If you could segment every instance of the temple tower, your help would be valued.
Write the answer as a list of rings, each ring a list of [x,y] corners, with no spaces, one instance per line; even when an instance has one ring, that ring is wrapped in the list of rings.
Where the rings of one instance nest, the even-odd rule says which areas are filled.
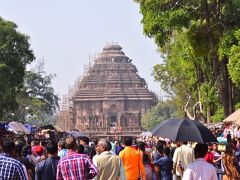
[[[156,104],[157,100],[156,96],[148,90],[145,80],[137,74],[137,68],[133,65],[131,60],[126,56],[119,45],[111,44],[104,47],[102,52],[97,56],[93,65],[78,84],[77,89],[70,99],[72,105],[69,108],[69,118],[61,121],[67,121],[67,123],[61,122],[63,124],[68,124],[67,130],[76,129],[90,136],[124,136],[137,135],[142,131],[141,124],[141,118],[150,108],[152,106]]]

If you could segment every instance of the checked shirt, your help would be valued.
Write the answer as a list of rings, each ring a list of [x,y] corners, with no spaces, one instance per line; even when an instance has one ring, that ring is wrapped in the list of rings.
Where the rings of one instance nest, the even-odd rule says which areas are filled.
[[[63,180],[61,179],[68,180],[82,180],[91,179],[97,175],[97,169],[96,167],[91,160],[88,155],[84,154],[79,154],[75,152],[69,151],[66,156],[65,156],[61,159],[60,160],[57,169],[57,180]]]
[[[24,173],[24,170],[22,165],[18,160],[11,158],[9,154],[5,153],[1,153],[0,156],[0,180],[27,180],[27,178]]]

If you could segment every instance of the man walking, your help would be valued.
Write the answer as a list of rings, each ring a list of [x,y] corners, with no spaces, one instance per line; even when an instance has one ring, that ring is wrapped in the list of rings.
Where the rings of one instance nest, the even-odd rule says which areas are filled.
[[[10,179],[21,180],[27,180],[27,177],[22,164],[17,160],[13,158],[16,150],[14,142],[10,141],[5,141],[2,146],[3,153],[0,154],[0,179],[6,180]]]
[[[46,149],[48,156],[48,158],[47,159],[40,162],[39,163],[36,168],[35,179],[38,180],[46,180],[44,179],[52,180],[56,180],[56,176],[57,166],[60,158],[57,156],[58,150],[58,148],[56,144],[51,142],[49,144],[48,142]]]
[[[71,179],[78,180],[83,180],[90,179],[94,178],[97,174],[97,169],[90,159],[88,155],[84,154],[79,154],[76,152],[77,146],[76,142],[76,138],[71,136],[68,136],[65,141],[68,151],[67,155],[60,159],[59,163],[57,167],[57,179],[60,180],[64,179],[67,180]]]
[[[139,151],[131,147],[132,143],[132,137],[129,137],[125,139],[125,143],[126,147],[120,152],[119,156],[121,159],[123,163],[125,173],[126,177],[127,180],[137,180],[138,178],[142,178],[142,180],[146,180],[146,174],[142,160],[142,158]]]
[[[193,162],[194,160],[194,154],[193,149],[187,146],[187,142],[183,142],[181,146],[177,148],[176,149],[173,155],[173,168],[176,173],[176,177],[175,175],[176,180],[180,180],[182,178],[183,172],[184,171],[186,170],[187,165]]]
[[[183,180],[217,180],[217,176],[215,167],[211,164],[205,161],[204,158],[208,150],[208,148],[206,144],[197,144],[195,147],[194,152],[196,160],[196,161],[188,165],[188,166],[183,176]]]
[[[95,160],[96,165],[98,169],[99,174],[97,179],[101,180],[105,180],[107,179],[111,180],[112,179],[114,180],[119,178],[120,176],[120,180],[126,180],[122,162],[120,158],[117,156],[112,154],[112,152],[110,152],[111,148],[111,144],[108,140],[104,139],[100,139],[96,147],[97,150],[100,155],[97,156]]]

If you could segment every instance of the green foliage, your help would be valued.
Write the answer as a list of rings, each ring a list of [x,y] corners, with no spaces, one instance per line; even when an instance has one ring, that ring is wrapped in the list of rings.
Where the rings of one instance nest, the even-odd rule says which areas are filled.
[[[157,105],[153,107],[143,116],[142,121],[141,123],[143,128],[150,130],[160,122],[163,120],[170,118],[175,116],[174,111],[175,113],[176,109],[174,106],[174,102],[172,100],[168,100],[166,101],[160,101]]]
[[[30,45],[28,41],[29,37],[17,31],[17,25],[12,22],[6,21],[0,17],[0,121],[3,117],[3,114],[8,111],[16,109],[18,107],[18,103],[16,101],[16,95],[22,87],[22,84],[24,80],[26,65],[30,63],[34,60],[34,56],[32,50],[30,49]]]
[[[55,95],[53,87],[51,87],[51,81],[54,76],[52,75],[46,75],[46,74],[43,70],[43,65],[40,64],[37,70],[26,71],[25,75],[23,88],[21,90],[17,95],[17,101],[19,104],[19,108],[14,112],[13,112],[9,114],[13,114],[14,119],[21,121],[33,122],[36,124],[42,123],[48,117],[53,115],[58,107],[58,97],[59,96]]]
[[[240,102],[235,105],[235,110],[236,110],[240,109]]]
[[[34,56],[29,43],[29,37],[17,31],[17,25],[12,22],[6,21],[0,17],[0,119],[8,120],[23,121],[34,119],[36,122],[54,114],[58,105],[58,97],[54,94],[54,90],[51,86],[51,81],[54,76],[52,75],[48,75],[43,71],[43,66],[39,66],[37,71],[26,71],[26,66],[34,60]]]
[[[238,44],[236,45],[232,45],[231,49],[230,50],[229,61],[228,68],[230,76],[234,84],[235,83],[238,87],[240,84],[240,75],[239,77],[240,69],[240,29],[239,29],[235,31],[234,34],[235,37],[238,42]]]
[[[223,120],[224,118],[224,111],[223,107],[219,107],[215,113],[211,118],[212,121],[215,122],[219,122]]]
[[[186,32],[181,33],[176,33],[175,41],[174,42],[168,50],[168,55],[165,60],[165,64],[158,64],[154,66],[153,74],[155,79],[161,83],[161,87],[169,94],[171,98],[175,97],[175,105],[177,108],[177,113],[181,114],[183,110],[183,105],[187,102],[188,95],[192,94],[193,102],[197,98],[197,94],[193,94],[192,91],[197,88],[197,75],[195,71],[193,51],[189,45],[189,41],[186,37]]]
[[[227,1],[187,0],[135,0],[140,6],[140,11],[143,16],[142,21],[144,29],[144,33],[149,37],[153,38],[160,49],[165,55],[164,63],[155,65],[153,73],[155,79],[161,83],[161,87],[171,96],[175,98],[176,105],[179,113],[187,100],[187,96],[191,95],[192,99],[191,105],[201,100],[203,105],[205,114],[216,115],[219,119],[221,114],[219,109],[224,107],[224,115],[230,114],[229,109],[233,106],[232,102],[226,103],[230,98],[233,93],[239,99],[234,99],[236,103],[240,101],[238,91],[234,92],[228,92],[227,89],[235,90],[236,88],[229,87],[229,73],[233,82],[239,87],[240,79],[238,75],[240,71],[239,38],[239,32],[235,30],[240,28],[240,0],[234,0]],[[228,66],[228,71],[225,70]]]

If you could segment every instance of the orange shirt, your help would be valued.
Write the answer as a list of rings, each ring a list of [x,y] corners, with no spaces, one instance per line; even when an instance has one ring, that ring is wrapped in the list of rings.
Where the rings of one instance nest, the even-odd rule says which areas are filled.
[[[127,146],[120,152],[119,156],[122,160],[126,177],[127,180],[137,180],[141,175],[143,180],[146,179],[146,174],[142,160],[142,158],[139,151],[129,146]]]

